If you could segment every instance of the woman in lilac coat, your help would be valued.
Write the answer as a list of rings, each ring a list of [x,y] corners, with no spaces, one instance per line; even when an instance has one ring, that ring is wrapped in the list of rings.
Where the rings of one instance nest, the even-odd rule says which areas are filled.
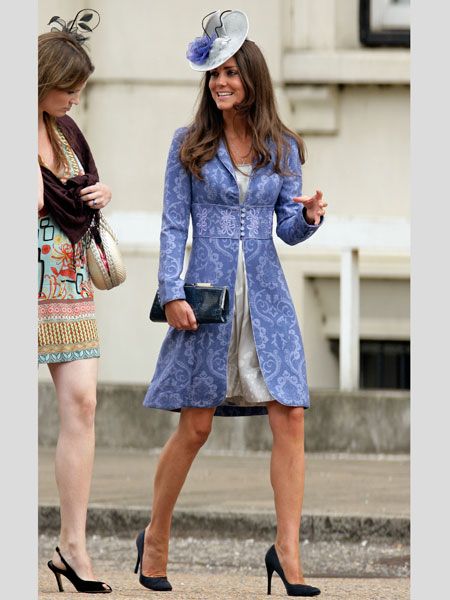
[[[170,148],[166,172],[159,272],[159,294],[170,327],[162,346],[155,372],[144,401],[144,406],[181,412],[179,426],[163,448],[155,479],[151,522],[137,538],[141,585],[156,590],[172,589],[166,575],[170,529],[173,508],[193,460],[208,437],[214,415],[267,414],[273,434],[271,473],[277,519],[277,538],[265,557],[270,581],[272,571],[280,573],[289,595],[316,595],[319,590],[305,584],[299,557],[299,534],[304,478],[304,410],[309,404],[304,351],[296,315],[272,238],[272,220],[276,217],[276,234],[290,246],[308,239],[320,227],[326,205],[319,190],[311,197],[301,195],[301,164],[304,160],[304,146],[298,135],[286,128],[278,117],[271,80],[264,57],[254,42],[247,39],[248,19],[241,11],[214,12],[207,21],[203,36],[190,44],[187,55],[192,68],[205,72],[202,95],[192,126],[177,130]],[[208,282],[230,288],[230,317],[227,323],[198,325],[183,289],[184,283]],[[190,218],[193,226],[193,243],[185,278],[181,277]]]

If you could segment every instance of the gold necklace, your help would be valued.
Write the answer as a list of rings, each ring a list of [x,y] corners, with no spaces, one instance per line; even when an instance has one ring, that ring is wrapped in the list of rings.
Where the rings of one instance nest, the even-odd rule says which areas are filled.
[[[233,163],[237,166],[243,166],[241,165],[252,164],[245,161],[252,154],[253,148],[250,142],[250,147],[248,152],[243,155],[237,152],[233,147],[229,140],[228,140],[225,135],[225,139],[228,150]]]

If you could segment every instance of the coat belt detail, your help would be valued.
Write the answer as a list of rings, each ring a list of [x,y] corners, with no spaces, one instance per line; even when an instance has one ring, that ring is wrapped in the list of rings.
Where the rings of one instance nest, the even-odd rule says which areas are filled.
[[[273,206],[248,206],[244,205],[236,206],[192,203],[193,237],[225,238],[234,239],[272,239]]]

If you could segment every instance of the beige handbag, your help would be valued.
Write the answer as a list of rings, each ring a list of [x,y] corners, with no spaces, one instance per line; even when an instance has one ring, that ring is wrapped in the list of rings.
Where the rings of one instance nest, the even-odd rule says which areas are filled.
[[[104,216],[100,212],[99,226],[91,231],[90,239],[87,249],[87,264],[91,279],[96,288],[103,290],[109,290],[119,285],[125,281],[126,277],[126,271],[123,259],[119,249],[117,237]]]

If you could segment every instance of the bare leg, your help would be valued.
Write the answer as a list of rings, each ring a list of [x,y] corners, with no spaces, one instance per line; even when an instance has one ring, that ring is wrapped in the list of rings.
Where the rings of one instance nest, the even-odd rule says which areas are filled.
[[[86,519],[94,459],[95,439],[94,421],[95,417],[97,373],[98,359],[92,358],[63,363],[48,364],[55,385],[59,408],[60,428],[56,450],[55,471],[60,500],[61,528],[59,546],[64,557],[82,579],[94,579],[91,563],[86,550]],[[55,565],[64,568],[59,557],[55,552],[52,560]]]
[[[273,443],[271,459],[271,483],[273,487],[277,522],[277,533],[275,545],[278,556],[286,577],[290,583],[304,583],[304,579],[299,554],[299,535],[304,489],[304,409],[300,407],[287,407],[275,401],[268,403],[269,420],[273,436]]]
[[[182,409],[178,427],[166,443],[160,456],[155,476],[151,521],[145,532],[144,552],[142,570],[145,576],[153,577],[166,575],[169,541],[172,516],[175,504],[193,461],[199,450],[206,441],[211,430],[212,421],[215,409],[188,408]]]

